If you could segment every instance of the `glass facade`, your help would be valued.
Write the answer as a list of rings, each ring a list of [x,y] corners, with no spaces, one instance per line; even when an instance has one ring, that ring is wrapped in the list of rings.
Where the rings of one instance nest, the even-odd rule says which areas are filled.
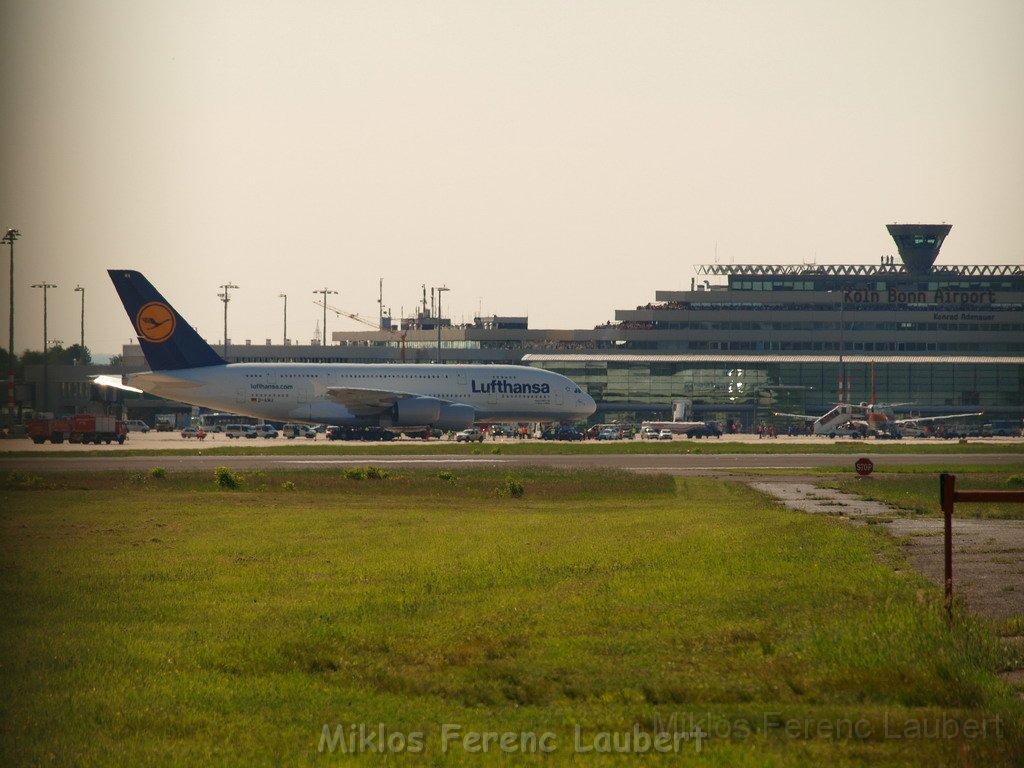
[[[752,413],[767,419],[774,410],[821,415],[837,402],[841,367],[838,360],[788,360],[784,355],[775,361],[737,356],[719,362],[711,360],[642,359],[575,359],[571,356],[528,355],[524,361],[571,377],[606,407],[659,406],[667,409],[672,399],[689,398],[724,414]],[[902,358],[898,360],[874,360],[874,388],[878,403],[907,403],[906,411],[930,415],[967,408],[989,409],[996,413],[1022,414],[1024,403],[1024,360],[974,362],[960,359]],[[845,362],[848,399],[853,402],[872,402],[872,361],[854,358]]]

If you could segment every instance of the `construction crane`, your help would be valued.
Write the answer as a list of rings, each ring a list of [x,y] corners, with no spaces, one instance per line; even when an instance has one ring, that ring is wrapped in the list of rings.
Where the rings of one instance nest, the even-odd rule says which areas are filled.
[[[351,313],[331,305],[322,301],[313,301],[316,306],[329,310],[337,315],[346,317],[369,327],[375,330],[389,330],[387,331],[399,339],[400,357],[402,363],[406,363],[406,337],[407,331],[397,331],[392,327],[385,329],[381,328],[379,321],[375,322],[356,313]]]

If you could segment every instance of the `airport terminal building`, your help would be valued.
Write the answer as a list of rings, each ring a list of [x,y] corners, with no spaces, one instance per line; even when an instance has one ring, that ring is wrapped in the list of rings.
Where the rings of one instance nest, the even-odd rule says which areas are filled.
[[[846,400],[870,402],[873,376],[878,402],[913,404],[904,410],[925,415],[984,410],[987,417],[1020,420],[1024,415],[1024,272],[1020,266],[941,267],[933,265],[949,226],[891,225],[889,229],[899,247],[900,261],[886,256],[878,265],[711,265],[698,268],[702,278],[724,279],[724,284],[695,283],[690,291],[657,291],[655,303],[616,313],[615,355],[601,349],[587,354],[532,353],[525,360],[570,375],[606,404],[663,402],[668,394],[689,396],[714,413],[745,412],[762,419],[774,411],[822,414],[836,402],[843,378]]]
[[[878,402],[911,404],[899,411],[925,415],[985,410],[986,419],[1024,419],[1024,268],[1019,265],[936,266],[935,262],[950,225],[889,225],[900,257],[882,257],[878,264],[837,265],[714,264],[698,267],[689,291],[656,291],[651,304],[614,311],[615,321],[590,329],[531,329],[526,317],[480,317],[461,327],[433,316],[426,304],[416,316],[395,323],[383,317],[378,330],[333,332],[333,344],[228,344],[231,362],[432,362],[440,357],[444,362],[521,363],[558,371],[584,386],[599,404],[597,419],[667,417],[672,399],[690,398],[703,418],[732,419],[745,426],[770,418],[773,410],[820,415],[836,403],[842,379],[846,399],[855,402],[870,401],[873,376]],[[138,345],[126,345],[119,373],[147,368]],[[140,397],[136,403],[126,400],[133,418],[160,406]],[[80,396],[84,385],[68,382],[62,389]]]

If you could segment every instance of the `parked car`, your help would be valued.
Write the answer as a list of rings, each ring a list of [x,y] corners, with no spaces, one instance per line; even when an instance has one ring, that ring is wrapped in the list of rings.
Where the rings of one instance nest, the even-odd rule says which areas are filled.
[[[224,432],[229,439],[242,438],[257,438],[256,428],[252,425],[230,424],[225,427]]]
[[[619,429],[611,427],[606,427],[599,432],[597,436],[597,440],[621,440],[621,433]]]
[[[312,428],[303,424],[288,423],[283,426],[281,431],[287,439],[293,439],[297,437],[303,437],[309,439],[316,439],[316,431]]]
[[[658,440],[673,440],[673,434],[671,430],[667,429],[662,429],[658,434]]]
[[[181,430],[181,437],[187,439],[191,438],[204,439],[206,435],[205,431],[198,427],[187,427]]]
[[[256,435],[268,439],[276,439],[279,433],[273,425],[268,424],[264,424],[256,427]]]
[[[583,432],[574,427],[558,427],[558,429],[554,430],[554,436],[550,439],[557,440],[565,440],[574,441],[583,439]]]
[[[456,442],[483,442],[484,436],[481,430],[476,428],[470,428],[456,433]]]
[[[123,424],[126,432],[136,432],[147,433],[150,431],[150,427],[144,421],[138,420],[130,420],[123,422]]]
[[[639,434],[641,439],[659,439],[659,432],[656,428],[647,426],[649,427],[642,427]]]

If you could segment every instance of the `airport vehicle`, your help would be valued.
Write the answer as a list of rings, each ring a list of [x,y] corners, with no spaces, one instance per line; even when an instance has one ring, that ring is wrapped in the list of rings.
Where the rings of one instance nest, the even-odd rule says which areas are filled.
[[[264,424],[255,428],[256,434],[258,436],[267,439],[276,439],[279,433],[276,428],[269,424]]]
[[[529,422],[570,421],[586,418],[597,409],[593,399],[571,380],[551,371],[523,366],[494,365],[226,363],[137,270],[107,270],[133,324],[151,371],[125,375],[96,377],[96,383],[150,393],[187,403],[268,420],[358,426],[379,426],[402,432],[430,428],[464,430],[477,422],[508,420]]]
[[[646,428],[658,433],[659,439],[665,439],[659,434],[667,430],[670,434],[678,434],[690,436],[694,436],[700,433],[702,437],[706,426],[705,422],[692,420],[692,401],[688,399],[683,399],[672,402],[672,421],[644,421],[641,425],[641,433]]]
[[[686,430],[684,434],[689,438],[695,438],[700,439],[706,437],[722,437],[722,432],[717,423],[713,421],[706,421],[698,427],[694,427]]]
[[[640,439],[659,439],[659,430],[649,426],[643,426],[640,430],[639,435]]]
[[[160,414],[155,416],[155,431],[160,432],[173,432],[175,427],[174,418],[172,414]]]
[[[622,433],[618,428],[610,427],[606,427],[598,432],[597,437],[598,440],[618,440],[622,439]]]
[[[1015,437],[1024,435],[1024,430],[1022,430],[1022,422],[1019,420],[993,420],[991,423],[991,436],[998,437]]]
[[[198,418],[198,426],[202,426],[207,432],[223,432],[226,426],[232,424],[249,424],[256,425],[259,420],[231,413],[226,413],[214,412],[201,414]]]
[[[233,424],[225,426],[224,435],[230,439],[243,438],[253,438],[257,437],[256,426],[245,424]]]
[[[116,442],[123,444],[128,433],[121,421],[112,416],[82,414],[63,418],[29,420],[26,425],[26,434],[35,444],[43,444],[48,440],[53,444],[68,443],[95,444]]]
[[[181,429],[181,437],[186,439],[191,438],[201,439],[205,438],[206,432],[200,428],[192,426]]]
[[[297,437],[303,437],[309,439],[315,439],[317,433],[315,429],[303,424],[288,423],[282,426],[281,433],[288,439],[294,439]]]
[[[673,440],[673,434],[672,430],[668,429],[661,429],[658,435],[658,439],[663,440]]]
[[[458,432],[455,437],[456,442],[483,442],[484,436],[481,430],[476,428],[470,428]]]
[[[122,422],[126,432],[135,432],[148,433],[150,429],[149,425],[140,420],[130,420]]]

